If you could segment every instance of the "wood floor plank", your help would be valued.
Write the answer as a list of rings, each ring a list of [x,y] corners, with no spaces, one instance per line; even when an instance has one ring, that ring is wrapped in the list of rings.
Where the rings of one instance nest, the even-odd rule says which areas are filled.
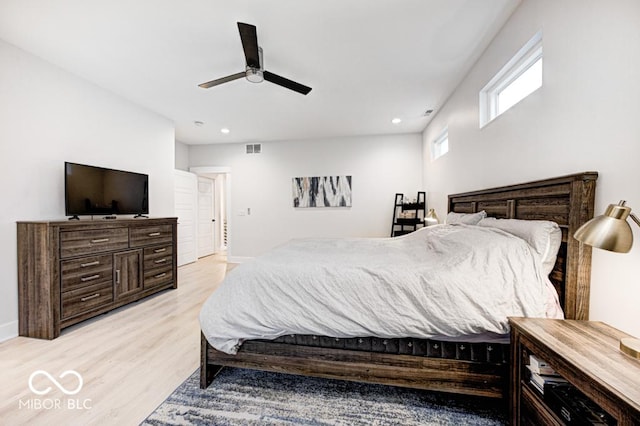
[[[0,423],[16,425],[86,425],[97,424],[138,425],[181,383],[198,368],[200,336],[198,316],[201,305],[223,279],[227,269],[225,256],[210,256],[178,269],[178,289],[167,291],[66,329],[59,338],[51,341],[19,337],[0,343],[0,369],[2,380],[0,388]],[[82,377],[84,382],[79,394],[67,396],[41,374],[34,377],[33,383],[37,391],[52,386],[51,392],[42,396],[35,395],[29,388],[29,376],[37,370],[47,371],[67,389],[74,389],[78,382],[71,376],[59,379],[60,374],[67,370],[76,370]],[[49,408],[34,408],[35,400],[42,402],[48,399]],[[69,409],[70,405],[80,405],[83,409]],[[60,408],[55,408],[56,400],[60,401]]]

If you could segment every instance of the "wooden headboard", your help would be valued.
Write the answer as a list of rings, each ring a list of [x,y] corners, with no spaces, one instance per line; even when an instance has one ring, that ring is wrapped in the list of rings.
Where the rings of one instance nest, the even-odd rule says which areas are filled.
[[[558,292],[566,318],[573,319],[587,320],[589,315],[590,275],[591,277],[591,247],[580,243],[572,237],[578,227],[593,217],[596,181],[598,176],[598,172],[585,172],[571,175],[508,186],[450,195],[448,199],[448,208],[449,212],[472,213],[485,210],[489,217],[534,220],[550,220],[558,223],[562,230],[562,242],[555,267],[549,277]]]

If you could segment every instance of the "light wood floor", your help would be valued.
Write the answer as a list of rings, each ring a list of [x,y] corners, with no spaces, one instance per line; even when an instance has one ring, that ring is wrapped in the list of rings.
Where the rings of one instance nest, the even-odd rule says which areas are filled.
[[[0,424],[15,425],[138,425],[181,383],[198,368],[200,339],[198,316],[201,305],[223,279],[227,265],[224,256],[211,256],[182,267],[178,270],[178,289],[168,291],[114,311],[65,330],[59,338],[51,341],[19,337],[0,343]],[[29,376],[37,370],[46,370],[67,389],[76,388],[78,381],[71,376],[60,379],[60,374],[67,370],[75,370],[83,377],[84,385],[78,394],[68,397],[43,375],[34,376],[33,387],[40,391],[51,385],[53,391],[43,396],[36,396],[29,388]],[[36,402],[43,402],[46,408],[34,409]],[[79,409],[69,408],[70,404],[83,407]],[[60,408],[55,407],[56,399],[60,401]]]

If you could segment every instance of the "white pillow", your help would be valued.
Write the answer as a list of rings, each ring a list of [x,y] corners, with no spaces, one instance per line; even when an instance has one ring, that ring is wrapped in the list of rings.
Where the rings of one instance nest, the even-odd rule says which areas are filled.
[[[551,272],[556,262],[557,255],[562,239],[562,233],[558,224],[552,221],[486,218],[481,220],[478,224],[480,226],[497,228],[523,239],[540,255],[544,272],[548,276]]]
[[[476,213],[463,213],[449,212],[446,217],[445,222],[447,224],[460,224],[477,225],[482,219],[486,217],[486,213],[484,210]]]

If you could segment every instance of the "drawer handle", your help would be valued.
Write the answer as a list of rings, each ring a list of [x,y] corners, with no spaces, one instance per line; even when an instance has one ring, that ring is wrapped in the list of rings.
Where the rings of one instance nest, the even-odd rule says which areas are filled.
[[[109,240],[109,238],[103,238],[99,239],[95,239],[91,240],[91,243],[101,243],[108,242]]]
[[[151,237],[159,236],[162,234],[159,232],[151,232],[153,233],[149,233],[148,236]]]
[[[96,293],[90,296],[82,297],[80,300],[83,302],[99,297],[100,297],[100,293]]]
[[[95,266],[100,264],[100,262],[98,261],[91,261],[93,262],[81,263],[80,267],[81,266],[83,268],[91,266]]]
[[[154,261],[154,263],[159,264],[167,262],[167,259],[165,258],[161,259],[159,259]]]
[[[154,253],[161,253],[166,251],[166,248],[161,248],[160,249],[156,249],[155,248]]]
[[[167,275],[166,273],[162,273],[155,275],[154,278],[161,278]]]
[[[82,282],[86,282],[98,279],[100,278],[100,275],[98,274],[97,274],[89,276],[79,278]]]

